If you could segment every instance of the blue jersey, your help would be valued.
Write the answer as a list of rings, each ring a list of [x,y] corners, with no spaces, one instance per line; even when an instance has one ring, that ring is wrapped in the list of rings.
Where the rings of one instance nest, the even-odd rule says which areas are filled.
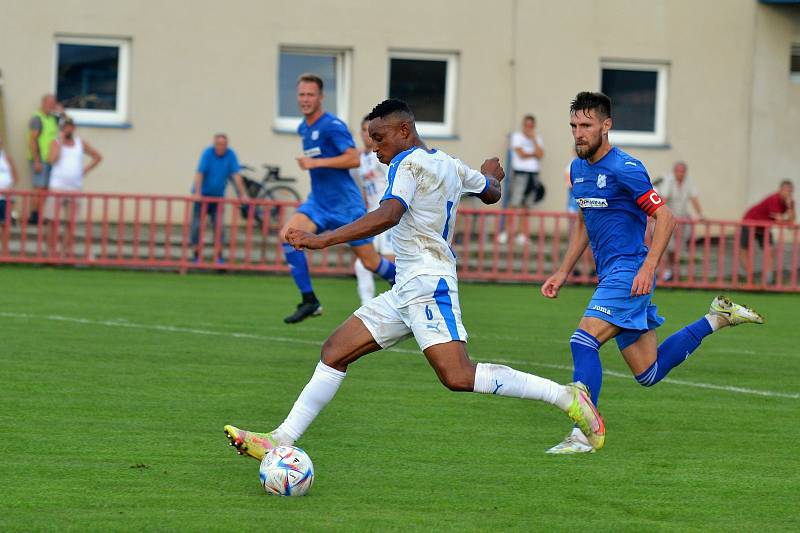
[[[240,171],[240,165],[236,154],[233,149],[228,148],[222,156],[217,156],[213,146],[209,146],[204,150],[198,164],[197,171],[203,175],[201,190],[202,196],[223,197],[228,179]],[[193,185],[192,192],[195,192]]]
[[[582,211],[600,279],[618,264],[639,269],[648,251],[644,239],[648,216],[664,203],[654,190],[647,172],[642,163],[628,154],[614,147],[600,160],[594,164],[582,159],[575,159],[570,166],[570,178],[573,194]]]
[[[339,213],[347,213],[364,208],[364,201],[360,190],[347,169],[321,168],[310,169],[311,183],[311,193],[308,200],[321,208]],[[355,143],[345,123],[330,113],[325,113],[310,126],[303,120],[297,131],[302,138],[304,155],[313,158],[327,158],[340,156],[349,148],[355,148]]]

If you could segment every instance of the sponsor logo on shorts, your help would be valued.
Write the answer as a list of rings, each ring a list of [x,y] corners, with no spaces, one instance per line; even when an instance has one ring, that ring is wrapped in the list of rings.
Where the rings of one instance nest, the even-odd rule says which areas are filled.
[[[578,198],[576,200],[580,208],[608,208],[608,203],[605,198]]]
[[[605,307],[597,305],[593,305],[591,309],[606,314],[610,316],[613,316],[611,310]]]

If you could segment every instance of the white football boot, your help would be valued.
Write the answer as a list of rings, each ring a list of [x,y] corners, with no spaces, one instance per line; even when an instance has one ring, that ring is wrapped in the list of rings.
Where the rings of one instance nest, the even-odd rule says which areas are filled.
[[[734,302],[724,295],[719,295],[712,302],[709,311],[710,315],[721,318],[731,326],[735,326],[748,323],[763,324],[764,320],[760,314],[748,307]]]
[[[546,451],[547,454],[559,454],[566,455],[571,454],[594,453],[595,449],[590,445],[585,435],[576,426],[567,436],[562,442],[554,446]]]

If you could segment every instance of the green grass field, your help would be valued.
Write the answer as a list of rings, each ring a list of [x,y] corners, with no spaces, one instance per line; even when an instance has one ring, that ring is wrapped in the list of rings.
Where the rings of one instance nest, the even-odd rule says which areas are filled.
[[[606,374],[600,407],[607,421],[607,448],[591,456],[555,457],[542,453],[568,433],[567,417],[543,403],[451,392],[443,388],[410,341],[391,351],[371,355],[352,366],[339,393],[298,444],[307,449],[316,466],[316,483],[307,498],[268,497],[258,484],[258,462],[235,455],[221,432],[225,422],[268,431],[281,421],[312,372],[323,340],[357,305],[354,280],[318,280],[315,287],[325,306],[325,316],[291,327],[281,322],[298,300],[291,280],[281,277],[198,275],[0,267],[2,348],[0,352],[0,531],[75,530],[376,531],[393,530],[650,531],[669,530],[768,531],[796,529],[800,484],[800,432],[798,295],[735,295],[765,314],[768,324],[721,331],[656,388],[644,389],[634,382],[612,342],[602,352]],[[564,382],[572,377],[568,341],[590,293],[589,288],[566,288],[557,301],[545,301],[532,286],[463,284],[460,297],[473,359],[500,362]],[[659,290],[655,300],[667,319],[661,338],[704,313],[713,293]]]

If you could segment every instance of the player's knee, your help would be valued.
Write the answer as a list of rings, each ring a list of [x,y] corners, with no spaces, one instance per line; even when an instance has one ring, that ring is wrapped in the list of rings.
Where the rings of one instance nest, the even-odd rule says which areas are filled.
[[[445,387],[454,392],[471,392],[474,387],[474,374],[459,369],[457,370],[449,370],[438,372],[438,376],[441,382]]]
[[[324,342],[321,351],[320,360],[326,365],[341,371],[346,371],[347,366],[344,355],[345,355],[339,347],[329,339]]]

